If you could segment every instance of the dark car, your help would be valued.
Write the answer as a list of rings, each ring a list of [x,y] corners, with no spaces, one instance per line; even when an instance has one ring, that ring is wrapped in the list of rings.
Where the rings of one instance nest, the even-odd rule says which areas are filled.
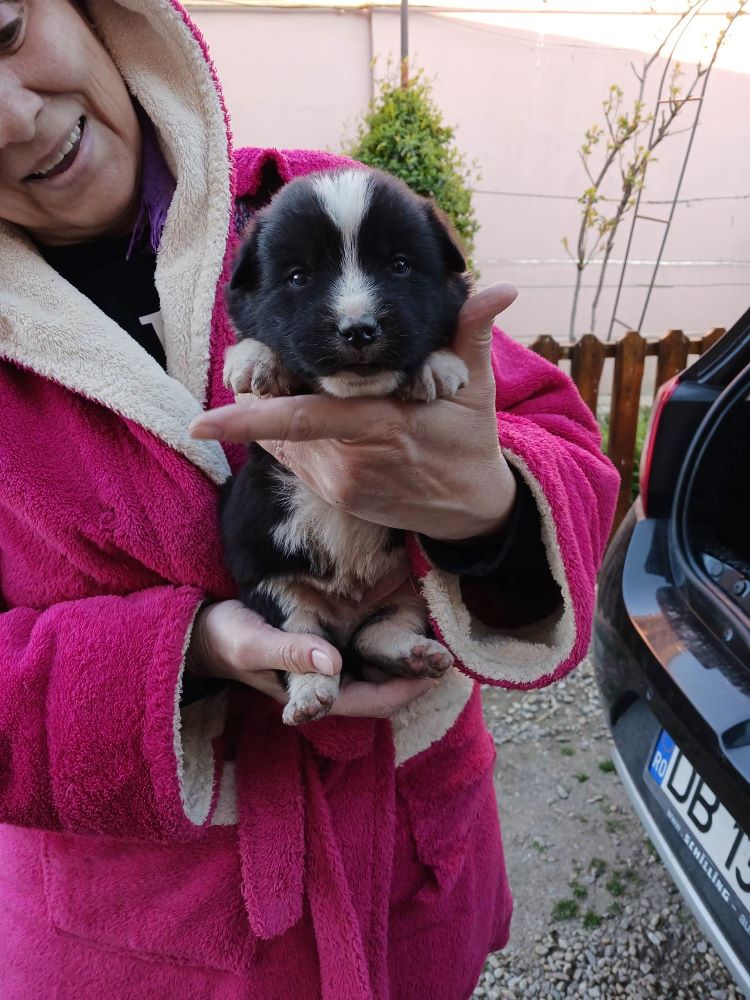
[[[656,400],[641,463],[640,496],[612,540],[600,576],[593,650],[595,667],[615,746],[613,756],[621,779],[648,834],[676,884],[742,990],[750,996],[750,558],[750,311],[693,365],[661,388]]]

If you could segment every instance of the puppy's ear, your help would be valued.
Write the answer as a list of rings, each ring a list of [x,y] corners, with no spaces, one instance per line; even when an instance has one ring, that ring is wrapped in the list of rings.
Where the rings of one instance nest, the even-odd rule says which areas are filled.
[[[243,241],[234,262],[233,269],[229,285],[230,290],[234,291],[238,289],[246,291],[253,291],[257,285],[259,278],[258,239],[261,228],[260,223],[254,222],[247,227],[243,234]]]
[[[425,211],[428,222],[440,246],[444,260],[449,271],[460,273],[465,272],[467,267],[463,252],[460,243],[459,238],[447,217],[437,206],[433,201],[425,200]]]

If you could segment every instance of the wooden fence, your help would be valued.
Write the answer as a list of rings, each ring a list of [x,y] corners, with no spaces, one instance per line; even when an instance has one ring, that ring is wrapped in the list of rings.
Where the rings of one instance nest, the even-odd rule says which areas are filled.
[[[549,335],[541,335],[530,345],[532,350],[556,364],[563,360],[570,360],[572,377],[589,409],[596,417],[600,383],[607,363],[614,364],[609,422],[608,455],[620,473],[621,483],[613,529],[614,533],[629,508],[642,384],[646,357],[653,356],[657,358],[655,391],[667,380],[686,368],[690,355],[701,355],[725,333],[724,328],[714,328],[705,335],[689,337],[680,330],[671,330],[664,337],[647,339],[632,330],[615,342],[603,343],[592,334],[587,334],[573,344],[559,342]]]

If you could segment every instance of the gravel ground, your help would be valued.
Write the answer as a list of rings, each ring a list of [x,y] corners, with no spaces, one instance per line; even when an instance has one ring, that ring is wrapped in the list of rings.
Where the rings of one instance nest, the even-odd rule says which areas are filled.
[[[514,922],[508,949],[490,956],[473,997],[500,1000],[513,998],[626,997],[690,1000],[741,1000],[742,996],[676,891],[632,810],[610,760],[610,741],[591,668],[586,662],[565,681],[542,690],[524,693],[485,688],[485,715],[497,745],[496,783],[510,880],[515,898]]]

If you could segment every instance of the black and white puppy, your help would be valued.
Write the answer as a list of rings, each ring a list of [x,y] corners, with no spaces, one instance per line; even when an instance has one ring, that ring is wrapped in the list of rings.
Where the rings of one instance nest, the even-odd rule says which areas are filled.
[[[226,352],[224,378],[228,388],[261,396],[317,392],[339,397],[392,395],[425,402],[454,395],[468,380],[467,368],[450,349],[460,308],[469,294],[470,284],[463,255],[451,231],[430,201],[416,196],[406,185],[383,173],[359,168],[307,175],[285,185],[257,217],[237,256],[227,298],[239,341]],[[259,446],[252,445],[246,464],[225,490],[221,525],[226,559],[245,604],[285,631],[321,634],[341,650],[347,663],[373,663],[387,674],[439,676],[453,663],[452,655],[429,634],[426,606],[414,592],[363,613],[356,600],[404,560],[401,533],[354,517],[326,503]],[[326,715],[337,695],[340,678],[285,674],[289,699],[282,718],[294,725]]]

